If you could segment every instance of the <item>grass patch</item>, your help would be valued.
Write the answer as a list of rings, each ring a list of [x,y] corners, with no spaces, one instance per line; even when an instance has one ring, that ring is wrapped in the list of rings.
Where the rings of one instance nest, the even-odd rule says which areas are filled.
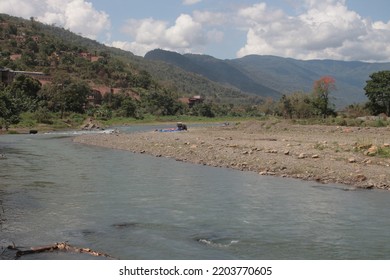
[[[357,127],[386,127],[390,125],[390,120],[379,119],[377,120],[365,120],[353,118],[342,117],[338,116],[338,117],[319,118],[297,119],[293,119],[291,120],[293,124],[306,125],[327,125],[336,126]]]
[[[146,115],[141,119],[129,118],[119,117],[115,117],[108,120],[98,120],[106,126],[119,126],[123,125],[144,124],[172,123],[180,122],[187,123],[221,123],[230,122],[234,123],[240,121],[253,120],[257,118],[235,117],[217,117],[211,118],[195,116],[160,116]]]
[[[379,141],[371,141],[367,139],[362,139],[364,140],[359,140],[355,145],[353,149],[353,151],[363,153],[364,155],[371,156],[375,157],[373,156],[384,158],[390,158],[390,147],[386,144],[378,144]]]
[[[390,147],[379,147],[377,152],[377,156],[383,158],[390,158]]]
[[[317,143],[314,145],[314,149],[322,151],[323,150],[327,148],[328,146],[326,144],[322,143]]]
[[[19,132],[14,130],[9,130],[8,129],[7,134],[19,134]]]

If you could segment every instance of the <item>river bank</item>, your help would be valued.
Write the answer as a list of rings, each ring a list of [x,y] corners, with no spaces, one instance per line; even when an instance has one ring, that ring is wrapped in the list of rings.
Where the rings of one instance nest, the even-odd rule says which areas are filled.
[[[231,168],[246,171],[252,171],[264,175],[296,178],[324,183],[333,183],[344,184],[362,188],[390,189],[390,146],[390,129],[386,127],[379,128],[367,127],[344,127],[317,125],[297,125],[287,121],[270,120],[266,121],[251,121],[223,126],[203,127],[189,127],[189,131],[179,132],[162,132],[154,131],[130,134],[119,133],[77,136],[74,141],[79,143],[148,154],[158,157],[168,157],[181,161],[217,167]]]

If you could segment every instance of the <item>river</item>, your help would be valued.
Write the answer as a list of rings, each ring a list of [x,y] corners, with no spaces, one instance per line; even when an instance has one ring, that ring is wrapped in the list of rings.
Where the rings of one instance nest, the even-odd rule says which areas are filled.
[[[377,190],[354,190],[347,186],[325,185],[297,180],[262,176],[254,173],[192,164],[127,152],[72,143],[72,133],[62,133],[27,135],[0,135],[0,153],[7,157],[0,160],[0,245],[13,244],[24,248],[67,241],[74,246],[91,248],[122,259],[198,259],[202,260],[223,259],[390,259],[390,192]],[[88,258],[80,254],[46,253],[27,256],[23,259],[79,259]],[[140,126],[123,129],[129,132],[140,129]]]

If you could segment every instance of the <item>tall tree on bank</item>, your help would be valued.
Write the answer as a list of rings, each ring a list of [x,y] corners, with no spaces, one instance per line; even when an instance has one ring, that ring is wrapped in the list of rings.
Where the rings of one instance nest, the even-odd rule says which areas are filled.
[[[376,115],[384,112],[388,116],[390,116],[390,71],[388,70],[382,71],[376,72],[370,75],[370,80],[367,81],[364,90],[366,95],[369,100],[368,106],[372,113]]]
[[[40,100],[38,93],[40,90],[42,85],[39,81],[33,78],[23,75],[17,75],[12,83],[9,87],[9,92],[12,93],[12,96],[16,104],[19,108],[19,112],[35,111],[38,107],[38,103]]]
[[[314,82],[313,91],[314,97],[314,101],[315,105],[319,111],[320,115],[324,117],[334,114],[334,110],[330,107],[330,100],[329,102],[330,97],[330,93],[336,89],[335,83],[335,79],[332,77],[328,76],[324,76]]]
[[[2,128],[3,124],[7,131],[8,129],[11,124],[15,124],[19,122],[19,115],[20,111],[10,92],[6,90],[0,90],[0,125]]]
[[[50,110],[55,111],[60,111],[62,119],[64,116],[64,112],[70,112],[83,113],[85,109],[87,98],[91,91],[91,89],[88,84],[81,80],[77,80],[72,78],[68,76],[59,76],[54,78],[51,84],[46,85],[42,88],[41,93],[44,98],[47,102],[47,106]]]

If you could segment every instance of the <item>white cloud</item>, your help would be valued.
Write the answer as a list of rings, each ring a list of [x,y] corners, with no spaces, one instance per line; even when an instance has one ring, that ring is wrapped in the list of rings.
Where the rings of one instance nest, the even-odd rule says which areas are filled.
[[[284,17],[284,15],[283,11],[279,10],[275,10],[267,7],[267,4],[263,2],[263,3],[256,4],[250,7],[243,8],[239,10],[238,14],[249,22],[258,23],[263,23],[274,22],[280,20]]]
[[[195,21],[203,24],[212,25],[222,25],[228,22],[228,18],[229,18],[226,14],[219,12],[201,11],[195,10],[193,13],[193,17]]]
[[[135,19],[129,20],[123,30],[128,39],[122,38],[108,44],[142,55],[156,47],[181,52],[204,52],[211,48],[218,52],[217,48],[236,49],[239,57],[251,54],[275,55],[302,59],[323,58],[374,61],[390,61],[390,22],[375,21],[365,18],[347,7],[348,0],[286,0],[295,10],[284,10],[274,7],[272,1],[267,1],[268,5],[261,0],[250,6],[232,1],[220,2],[211,8],[203,10],[193,10],[191,14],[182,14],[172,21],[165,21],[153,18]],[[34,17],[43,22],[60,26],[93,39],[108,41],[107,37],[102,40],[102,35],[110,35],[110,18],[106,12],[97,10],[88,0],[0,0],[0,13],[5,13],[26,18]],[[182,0],[182,4],[189,6],[203,1],[201,0]],[[246,34],[246,41],[240,42],[242,34]],[[192,7],[185,7],[186,11]]]
[[[270,8],[264,3],[256,4],[250,7],[243,8],[238,11],[238,16],[245,24],[247,31],[247,42],[237,53],[239,57],[251,54],[258,54],[275,55],[302,59],[323,58],[357,60],[390,60],[389,46],[390,42],[390,22],[372,22],[347,8],[345,0],[304,0],[305,10],[296,16],[291,16],[280,10]]]
[[[202,0],[183,0],[183,5],[192,5],[202,2]]]
[[[145,44],[136,42],[120,41],[113,41],[110,45],[117,48],[134,53],[136,55],[140,55],[142,56],[149,51],[160,47],[159,45],[151,43],[152,44]]]
[[[192,17],[185,14],[181,14],[176,20],[175,24],[166,30],[165,34],[165,38],[166,38],[169,45],[173,47],[185,48],[189,48],[193,45],[196,45],[204,43],[204,36],[202,32],[202,27],[200,23],[194,21]]]
[[[36,16],[36,12],[40,4],[40,2],[36,0],[24,1],[13,0],[10,0],[6,1],[0,1],[0,13],[4,13],[12,15],[19,16],[25,18],[29,18],[33,16]]]
[[[127,43],[121,42],[114,42],[117,47],[121,45],[126,49],[138,55],[143,55],[148,51],[156,48],[160,48],[182,52],[190,52],[195,51],[207,43],[207,32],[204,31],[201,23],[195,21],[193,17],[187,14],[181,14],[176,20],[174,24],[170,26],[168,22],[157,20],[150,18],[138,20],[133,19],[129,20],[123,30],[124,32],[132,37],[132,41]]]
[[[0,2],[0,12],[22,17],[27,18],[34,17],[43,23],[59,25],[76,33],[80,33],[84,36],[92,39],[96,39],[101,34],[108,31],[110,27],[109,15],[104,12],[96,10],[91,3],[84,0],[8,0]]]

